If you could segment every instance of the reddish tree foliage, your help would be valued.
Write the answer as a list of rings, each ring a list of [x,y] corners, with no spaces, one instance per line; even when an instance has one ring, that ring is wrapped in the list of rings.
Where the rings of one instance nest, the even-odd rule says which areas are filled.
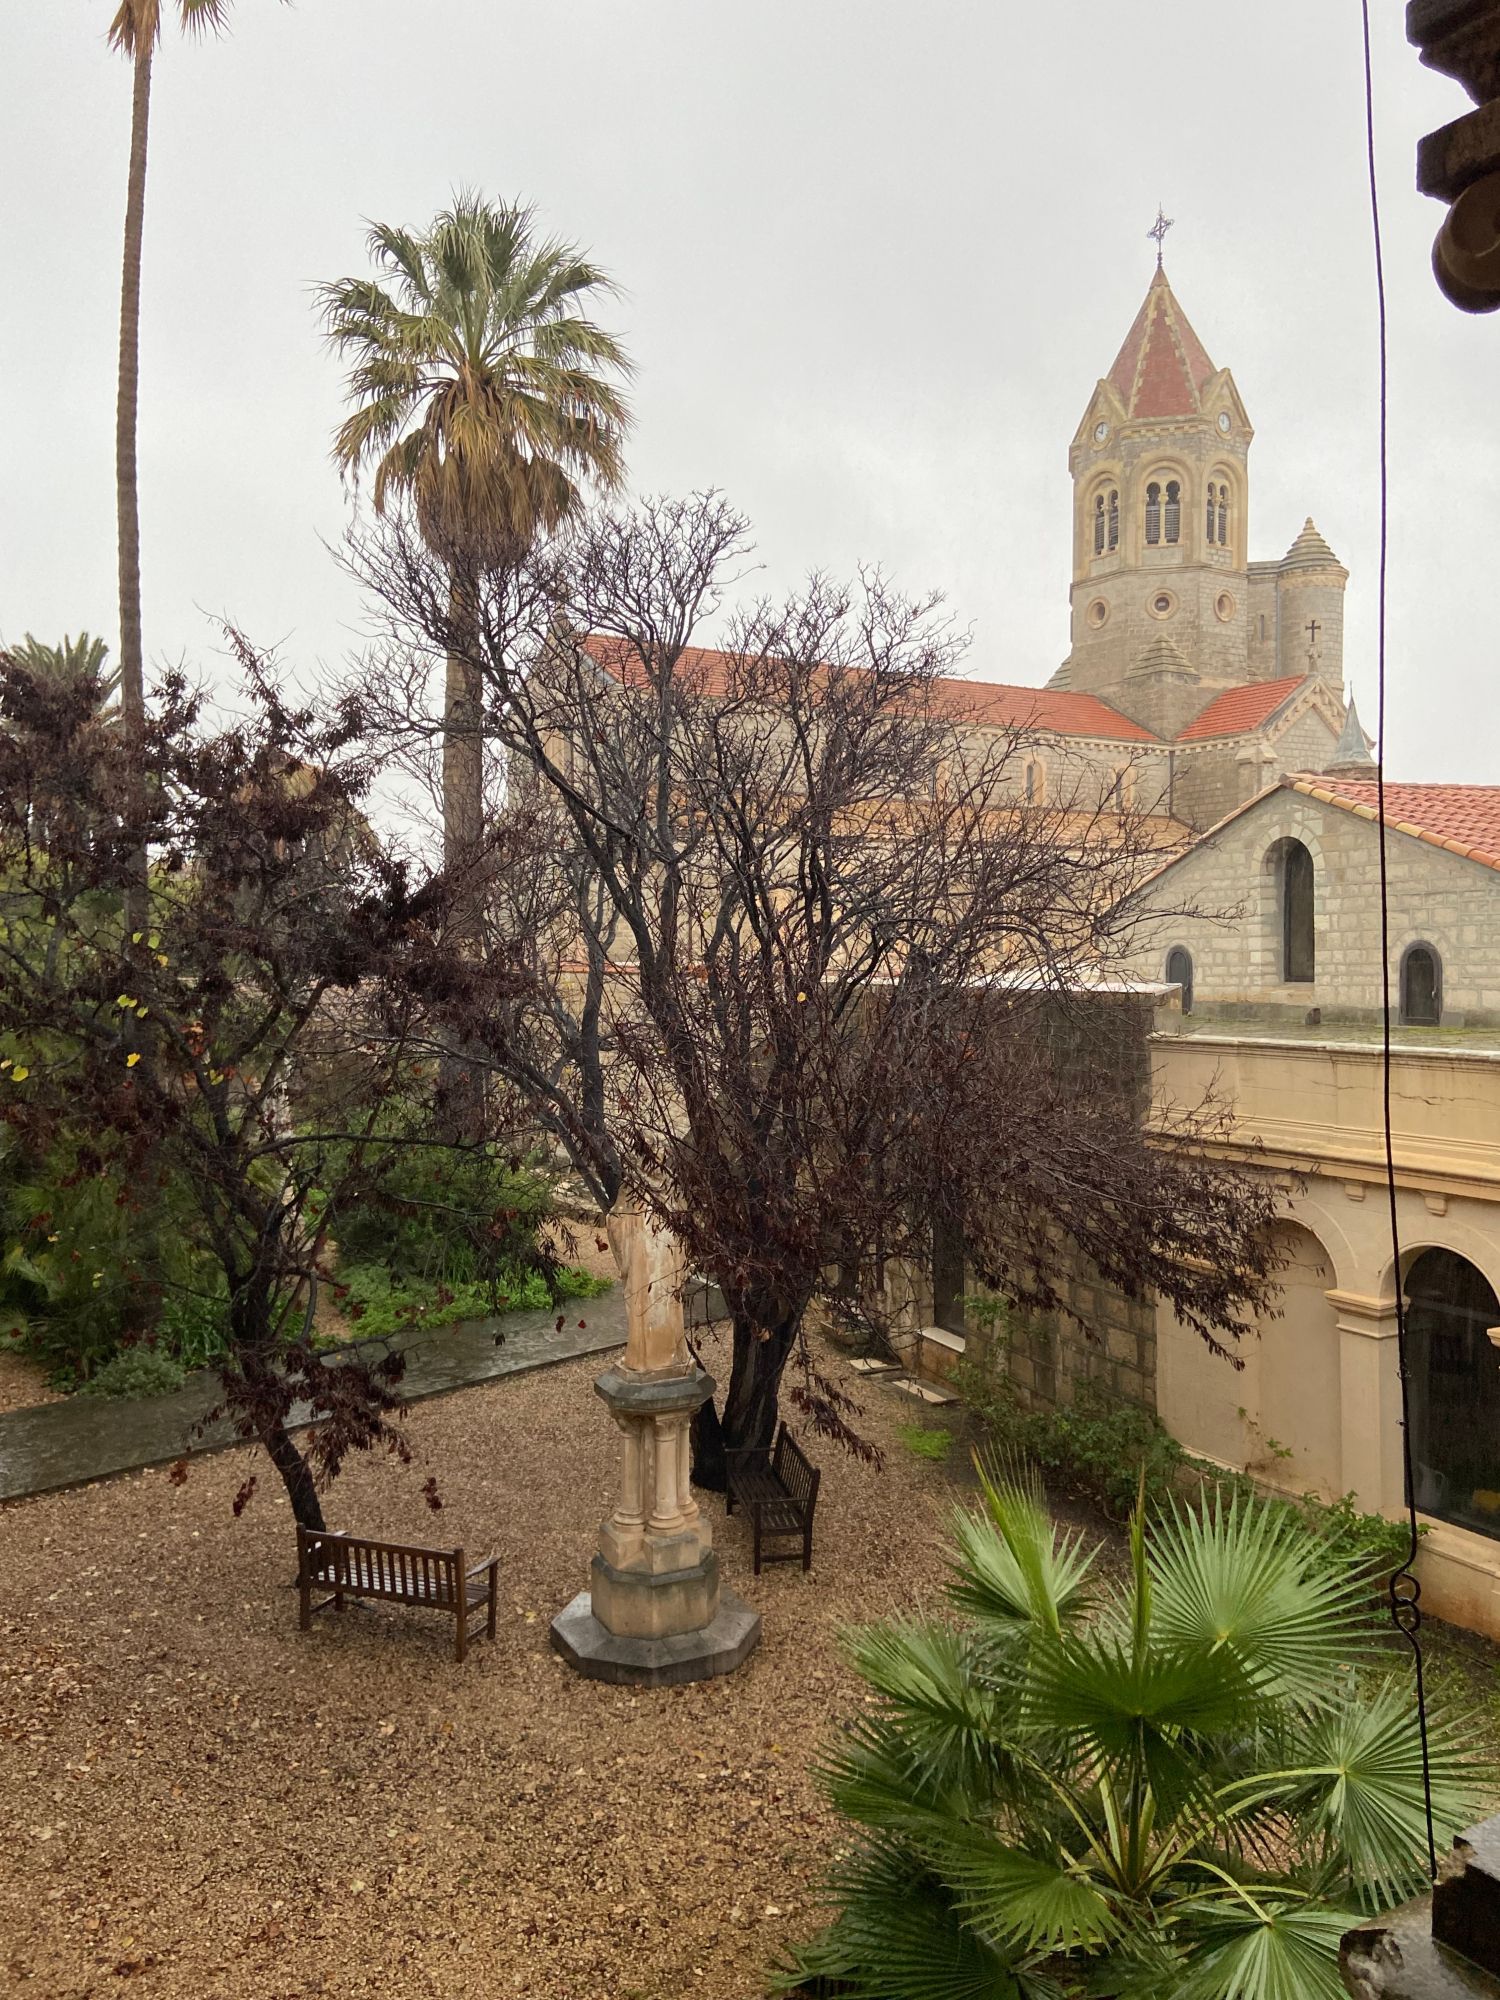
[[[325,718],[287,704],[243,645],[247,717],[229,728],[209,727],[197,696],[176,676],[160,689],[136,753],[85,692],[38,678],[16,657],[0,653],[0,1030],[16,1057],[0,1086],[0,1113],[16,1145],[39,1157],[63,1130],[87,1133],[97,1169],[111,1171],[145,1210],[171,1196],[173,1220],[222,1270],[229,1306],[222,1407],[240,1434],[269,1452],[301,1524],[322,1525],[318,1494],[352,1451],[381,1446],[407,1456],[399,1427],[402,1356],[328,1355],[314,1340],[314,1301],[330,1222],[345,1194],[375,1191],[405,1148],[444,1143],[432,1055],[434,1009],[486,1011],[499,1004],[495,973],[452,942],[452,884],[413,872],[383,851],[362,810],[374,766],[356,705],[342,702]],[[147,919],[133,930],[125,913],[140,852],[151,858]],[[312,1428],[292,1433],[295,1406],[309,1410]]]

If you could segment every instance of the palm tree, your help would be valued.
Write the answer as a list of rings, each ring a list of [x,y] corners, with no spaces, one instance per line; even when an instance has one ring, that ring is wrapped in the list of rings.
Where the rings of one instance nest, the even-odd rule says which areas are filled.
[[[1364,1911],[1402,1899],[1425,1881],[1426,1831],[1417,1722],[1407,1681],[1383,1671],[1369,1588],[1285,1507],[1257,1500],[1133,1520],[1127,1578],[1096,1590],[1078,1538],[1055,1530],[1033,1487],[983,1468],[984,1511],[957,1515],[953,1594],[967,1625],[899,1621],[853,1635],[851,1657],[875,1698],[828,1757],[821,1782],[857,1836],[828,1883],[836,1917],[783,1975],[865,2000],[958,2000],[958,1996],[1157,1995],[1189,2000],[1341,2000],[1338,1942]],[[1433,1731],[1434,1817],[1439,1828],[1465,1824],[1483,1780],[1455,1727]]]
[[[58,687],[86,691],[91,707],[102,711],[120,690],[121,678],[119,668],[107,672],[105,666],[109,650],[106,642],[83,631],[76,639],[66,635],[59,644],[41,642],[28,632],[20,643],[12,649],[12,657],[41,679],[45,679]]]
[[[120,696],[126,741],[138,745],[145,727],[137,452],[140,298],[152,61],[162,30],[162,0],[120,0],[108,32],[109,44],[130,59],[133,67],[132,112],[122,279],[117,400],[116,459],[120,623]],[[173,0],[182,29],[189,33],[218,32],[226,25],[229,0]],[[132,919],[139,925],[145,923],[145,851],[139,855]]]
[[[373,502],[378,513],[398,499],[411,502],[419,531],[451,569],[500,568],[575,514],[589,485],[608,491],[621,483],[626,404],[614,380],[630,373],[622,346],[589,317],[590,301],[614,290],[604,273],[571,244],[536,239],[533,211],[462,194],[421,234],[376,224],[367,239],[379,276],[328,283],[319,292],[329,339],[338,354],[352,356],[347,395],[353,410],[335,433],[334,460],[352,478],[373,464]],[[471,663],[449,657],[444,705],[443,784],[445,858],[452,865],[478,840],[482,822],[481,688]]]

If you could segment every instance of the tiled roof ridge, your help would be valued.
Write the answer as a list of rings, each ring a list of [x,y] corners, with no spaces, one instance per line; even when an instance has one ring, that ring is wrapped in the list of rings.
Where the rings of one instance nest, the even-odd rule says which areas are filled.
[[[1500,786],[1425,784],[1394,781],[1386,784],[1386,828],[1492,869],[1500,870]],[[1411,809],[1413,794],[1474,794],[1494,802],[1493,846],[1483,846],[1410,819],[1392,816],[1391,801],[1399,800],[1396,810]],[[1320,774],[1289,774],[1281,781],[1283,786],[1372,822],[1379,817],[1378,799],[1379,787],[1375,780],[1343,780]],[[1376,800],[1355,796],[1356,792],[1376,794]]]
[[[1304,673],[1283,677],[1270,681],[1247,681],[1219,690],[1201,712],[1186,724],[1176,737],[1177,742],[1209,740],[1214,737],[1242,734],[1262,726],[1301,688],[1313,677]]]
[[[970,719],[977,726],[1035,727],[1040,733],[1072,735],[1107,740],[1157,744],[1163,740],[1097,695],[1083,691],[1034,687],[951,675],[934,677],[934,684],[955,705],[967,696],[976,710]],[[598,664],[611,671],[610,654],[627,650],[625,642],[610,634],[587,634],[577,643]],[[1030,714],[1002,718],[986,717],[981,711],[986,698],[1016,707],[1029,706]],[[707,663],[728,657],[721,648],[688,647],[683,650],[690,661]]]

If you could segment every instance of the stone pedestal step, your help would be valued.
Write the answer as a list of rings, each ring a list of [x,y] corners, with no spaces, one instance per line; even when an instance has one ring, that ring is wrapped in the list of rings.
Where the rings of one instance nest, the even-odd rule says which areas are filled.
[[[951,1405],[957,1400],[954,1396],[926,1382],[919,1381],[909,1377],[900,1377],[889,1382],[892,1388],[930,1405]]]
[[[874,1357],[862,1356],[851,1359],[849,1364],[853,1372],[868,1376],[884,1376],[902,1373],[900,1364],[881,1360]]]

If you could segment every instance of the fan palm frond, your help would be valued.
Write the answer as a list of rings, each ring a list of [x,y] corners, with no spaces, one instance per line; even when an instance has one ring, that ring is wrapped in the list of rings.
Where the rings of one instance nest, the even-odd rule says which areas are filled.
[[[1352,1891],[1369,1907],[1388,1905],[1414,1892],[1426,1875],[1426,1822],[1421,1745],[1407,1682],[1394,1676],[1381,1686],[1351,1689],[1352,1698],[1315,1718],[1305,1744],[1306,1769],[1285,1774],[1288,1801],[1310,1841],[1322,1842],[1343,1858]],[[1429,1763],[1435,1824],[1442,1827],[1460,1826],[1477,1815],[1492,1777],[1472,1749],[1472,1733],[1441,1721],[1429,1729]]]
[[[785,1992],[814,1979],[831,1981],[852,2000],[1021,2000],[1015,1964],[965,1923],[937,1882],[898,1847],[870,1843],[836,1865],[828,1885],[839,1912],[831,1926],[809,1945],[798,1948],[777,1976],[777,1989]]]
[[[1298,1700],[1315,1704],[1339,1699],[1349,1663],[1374,1651],[1375,1639],[1364,1581],[1323,1561],[1319,1547],[1292,1509],[1234,1498],[1227,1506],[1217,1494],[1199,1513],[1176,1508],[1157,1524],[1150,1547],[1155,1629],[1168,1647],[1227,1651],[1249,1671],[1273,1675],[1281,1691]]]
[[[1274,1891],[1259,1891],[1246,1888],[1188,1899],[1173,1911],[1179,1933],[1191,1941],[1190,1969],[1173,1990],[1173,2000],[1348,2000],[1337,1966],[1340,1939],[1357,1919],[1353,1913]]]
[[[1014,1639],[1030,1633],[1058,1635],[1088,1612],[1090,1601],[1087,1578],[1095,1556],[1082,1548],[1082,1535],[1059,1530],[1048,1514],[1037,1483],[997,1459],[976,1454],[975,1463],[983,1496],[984,1514],[956,1510],[951,1522],[957,1549],[950,1592],[954,1602],[977,1618],[989,1639]]]

